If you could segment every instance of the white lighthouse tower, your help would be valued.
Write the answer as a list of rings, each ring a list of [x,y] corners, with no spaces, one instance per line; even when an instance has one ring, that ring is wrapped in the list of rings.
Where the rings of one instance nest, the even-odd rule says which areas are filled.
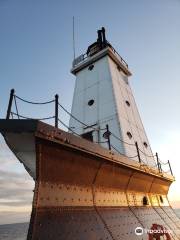
[[[100,144],[104,147],[108,148],[110,147],[107,143],[107,125],[110,133],[110,143],[112,151],[116,151],[127,156],[136,161],[139,161],[137,154],[137,143],[139,150],[141,159],[145,164],[154,165],[154,160],[150,145],[145,132],[129,83],[129,78],[131,74],[127,64],[106,39],[104,27],[100,30],[98,30],[98,40],[88,47],[86,54],[81,55],[73,61],[73,67],[71,72],[76,76],[76,81],[71,114],[81,121],[78,121],[71,116],[69,126],[72,131],[75,132],[92,141]]]

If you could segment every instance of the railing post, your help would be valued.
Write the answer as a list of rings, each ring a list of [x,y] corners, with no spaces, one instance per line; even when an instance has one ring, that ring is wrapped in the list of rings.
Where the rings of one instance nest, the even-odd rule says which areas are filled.
[[[172,176],[173,176],[173,174],[170,162],[168,159],[169,168]]]
[[[14,95],[15,91],[14,89],[11,89],[9,101],[8,106],[6,117],[6,119],[9,119],[10,117],[12,105]]]
[[[59,97],[57,93],[55,96],[55,127],[58,128],[58,117],[59,119],[58,114],[58,107],[59,109],[58,105],[59,101]]]
[[[136,150],[137,150],[137,154],[139,162],[140,164],[141,162],[140,154],[139,149],[138,144],[139,143],[135,142]]]
[[[107,132],[106,130],[107,134],[108,146],[109,150],[111,150],[110,136],[109,125],[107,123],[106,128]]]
[[[162,172],[161,163],[160,165],[159,159],[157,151],[155,155],[156,155],[157,164],[159,172],[160,174]]]

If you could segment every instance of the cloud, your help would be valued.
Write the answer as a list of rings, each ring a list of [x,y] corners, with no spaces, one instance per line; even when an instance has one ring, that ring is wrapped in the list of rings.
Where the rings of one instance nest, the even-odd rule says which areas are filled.
[[[22,171],[23,171],[23,167],[12,152],[8,147],[3,138],[1,134],[0,137],[0,169],[3,170],[7,170],[7,172],[10,168],[12,171],[16,171],[17,169],[17,168]]]
[[[0,220],[0,224],[7,223],[17,222],[21,221],[22,222],[25,218],[27,222],[30,215],[33,197],[34,182],[27,172],[25,170],[23,166],[15,156],[9,149],[4,140],[2,136],[0,136]]]
[[[180,162],[179,160],[180,156],[179,147],[179,143],[180,129],[174,129],[172,128],[171,130],[167,130],[161,135],[157,136],[156,145],[155,143],[154,149],[157,149],[160,158],[163,162],[167,162],[167,159],[169,159],[171,164],[172,169],[176,180],[170,187],[168,196],[171,203],[174,208],[180,208],[180,191],[179,187],[180,183],[180,178],[179,174]]]
[[[18,212],[20,208],[25,210],[31,208],[33,197],[34,182],[33,181],[28,175],[27,173],[17,173],[8,171],[0,170],[0,209],[1,211],[14,212],[15,210]]]
[[[28,211],[1,211],[0,216],[0,224],[19,223],[22,222],[29,222],[30,218],[30,210]]]

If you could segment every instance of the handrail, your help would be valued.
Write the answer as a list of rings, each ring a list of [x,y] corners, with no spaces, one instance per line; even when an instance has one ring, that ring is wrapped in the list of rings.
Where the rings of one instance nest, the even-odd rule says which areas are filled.
[[[113,52],[119,59],[122,64],[127,68],[128,68],[128,64],[126,62],[115,49],[108,41],[107,43],[108,45],[103,49],[108,48],[110,48]],[[78,56],[78,57],[74,59],[72,66],[75,67],[77,66],[89,57],[89,54],[88,56],[86,52],[85,54],[82,54]],[[99,49],[98,47],[95,48]]]
[[[75,131],[66,124],[61,120],[59,118],[59,108],[63,109],[66,113],[76,121],[80,123],[83,126],[90,127],[95,131],[105,131],[102,136],[108,141],[100,141],[96,143],[108,143],[108,148],[110,151],[112,147],[116,152],[120,153],[119,152],[111,143],[111,136],[115,138],[115,139],[123,144],[130,146],[134,146],[136,150],[136,156],[128,156],[126,157],[133,158],[138,157],[138,158],[140,165],[143,161],[142,158],[142,154],[147,157],[156,157],[156,161],[157,163],[155,164],[159,171],[159,173],[164,173],[163,168],[162,170],[163,165],[167,165],[169,166],[169,170],[172,176],[173,176],[172,168],[171,167],[169,159],[167,162],[162,162],[159,158],[157,153],[154,155],[148,155],[143,151],[140,149],[137,142],[133,143],[129,143],[118,137],[112,132],[110,130],[108,125],[106,125],[106,128],[94,127],[90,126],[87,124],[83,122],[73,115],[64,107],[59,103],[59,96],[56,94],[54,99],[49,101],[43,102],[34,102],[27,100],[24,99],[16,95],[15,96],[15,91],[13,88],[10,93],[10,95],[7,112],[6,119],[10,119],[11,115],[13,119],[15,115],[18,119],[31,119],[42,120],[55,119],[55,127],[58,128],[58,123],[60,123],[65,127],[71,132],[76,135],[82,137],[82,136]],[[32,118],[19,113],[17,100],[19,100],[29,104],[37,104],[42,105],[52,103],[54,102],[55,106],[55,111],[53,116],[50,116],[42,118]],[[15,110],[17,112],[13,112],[12,109],[13,102],[14,100]]]

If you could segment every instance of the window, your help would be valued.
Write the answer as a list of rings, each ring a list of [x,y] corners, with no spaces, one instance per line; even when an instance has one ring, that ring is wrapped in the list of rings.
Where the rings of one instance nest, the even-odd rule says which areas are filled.
[[[88,101],[88,105],[91,106],[93,105],[95,101],[92,99]]]
[[[132,135],[128,130],[127,135],[129,138],[130,140],[132,137]]]
[[[143,142],[143,144],[147,149],[148,145],[146,142]]]
[[[130,107],[130,102],[126,100],[127,101],[125,101],[127,106]]]
[[[118,72],[119,71],[121,71],[121,69],[119,65],[117,65]]]
[[[93,71],[91,70],[95,67],[94,66],[93,64],[89,66],[88,69],[88,70]]]

